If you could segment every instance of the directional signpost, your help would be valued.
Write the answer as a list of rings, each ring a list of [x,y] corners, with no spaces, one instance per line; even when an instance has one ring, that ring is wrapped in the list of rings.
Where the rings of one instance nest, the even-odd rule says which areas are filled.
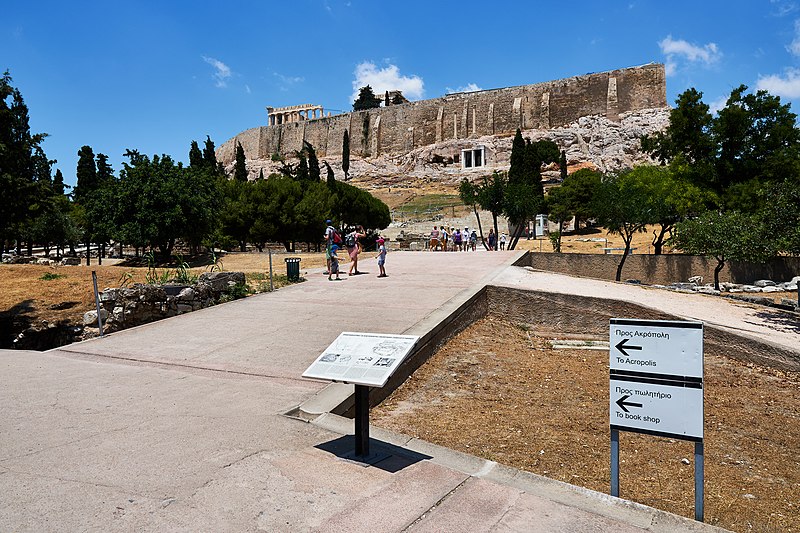
[[[611,494],[619,497],[619,430],[628,431],[695,442],[695,519],[703,521],[703,324],[698,322],[610,319],[610,394],[611,464]]]

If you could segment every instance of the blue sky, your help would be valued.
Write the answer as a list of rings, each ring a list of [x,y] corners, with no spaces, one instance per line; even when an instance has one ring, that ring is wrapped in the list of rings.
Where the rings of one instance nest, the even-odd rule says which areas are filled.
[[[73,185],[78,150],[83,144],[107,155],[118,173],[127,147],[148,154],[168,154],[185,163],[190,142],[210,136],[218,146],[241,131],[267,123],[266,107],[313,103],[335,112],[350,110],[357,87],[370,83],[378,91],[400,87],[411,100],[438,97],[448,92],[519,85],[654,62],[667,64],[667,96],[671,104],[682,90],[695,86],[713,108],[722,106],[728,93],[740,84],[767,89],[800,111],[800,0],[652,1],[641,0],[577,2],[504,1],[484,2],[325,0],[202,2],[133,0],[126,2],[9,1],[0,15],[0,70],[8,69],[30,108],[32,131],[50,133],[43,147]]]

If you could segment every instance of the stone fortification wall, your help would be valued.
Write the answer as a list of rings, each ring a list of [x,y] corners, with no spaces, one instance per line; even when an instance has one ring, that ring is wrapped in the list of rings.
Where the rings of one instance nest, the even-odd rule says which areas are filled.
[[[349,129],[351,156],[373,158],[385,154],[401,154],[426,146],[453,140],[511,134],[518,128],[525,130],[557,128],[574,122],[582,117],[598,115],[617,122],[624,113],[667,107],[665,73],[662,63],[641,66],[522,86],[449,95],[439,98],[352,113],[273,126],[264,126],[244,131],[218,148],[216,157],[225,165],[234,160],[236,142],[241,143],[248,159],[269,159],[272,154],[288,155],[302,148],[303,139],[310,142],[320,156],[341,156],[343,129]]]

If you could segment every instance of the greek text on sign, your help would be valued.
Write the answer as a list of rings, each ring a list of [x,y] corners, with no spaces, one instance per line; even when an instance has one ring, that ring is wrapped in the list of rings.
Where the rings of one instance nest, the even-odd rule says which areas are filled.
[[[697,322],[612,319],[610,323],[610,393],[609,408],[611,428],[693,440],[703,440],[703,324]]]

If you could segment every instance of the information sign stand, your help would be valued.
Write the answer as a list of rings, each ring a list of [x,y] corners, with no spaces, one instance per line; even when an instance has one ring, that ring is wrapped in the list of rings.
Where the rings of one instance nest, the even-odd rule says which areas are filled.
[[[611,472],[610,487],[612,496],[619,497],[619,430],[692,441],[695,443],[695,519],[703,522],[704,514],[703,374],[703,324],[698,322],[610,319],[610,408]]]
[[[370,387],[383,387],[405,358],[410,354],[418,339],[418,336],[368,333],[343,332],[308,368],[302,375],[307,377],[355,384],[354,396],[355,404],[354,435],[355,445],[353,454],[348,454],[346,458],[369,464],[377,462],[381,458],[369,452],[369,397]]]

